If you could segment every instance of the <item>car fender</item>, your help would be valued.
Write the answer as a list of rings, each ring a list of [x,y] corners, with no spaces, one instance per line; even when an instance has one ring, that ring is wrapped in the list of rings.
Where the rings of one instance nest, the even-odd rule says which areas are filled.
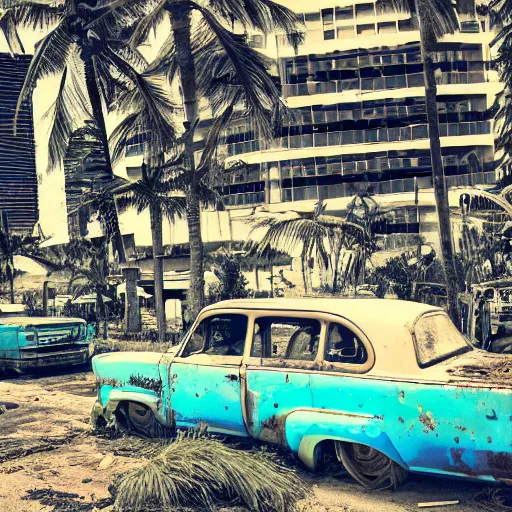
[[[132,386],[124,388],[113,388],[111,389],[102,414],[108,424],[114,419],[114,414],[121,402],[132,402],[144,405],[151,409],[157,420],[164,425],[167,423],[165,418],[161,413],[161,398],[159,394],[154,391],[143,389],[142,388],[138,389]]]
[[[369,446],[383,453],[406,470],[407,466],[384,430],[383,418],[365,414],[357,414],[346,412],[313,409],[295,411],[288,414],[285,423],[285,434],[287,442],[292,451],[296,452],[303,463],[311,469],[315,469],[315,449],[320,442],[330,440],[357,443]]]

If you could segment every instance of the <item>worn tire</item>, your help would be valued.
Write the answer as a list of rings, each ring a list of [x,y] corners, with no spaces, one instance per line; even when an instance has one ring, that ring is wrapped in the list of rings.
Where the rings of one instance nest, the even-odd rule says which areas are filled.
[[[151,438],[169,437],[169,429],[160,423],[155,416],[151,408],[143,404],[135,402],[127,402],[120,409],[122,420],[119,424],[121,430],[141,436]]]
[[[349,474],[359,483],[366,488],[373,490],[396,489],[405,482],[408,472],[395,462],[381,452],[368,446],[356,443],[348,443],[335,441],[335,446],[337,458],[343,465]]]

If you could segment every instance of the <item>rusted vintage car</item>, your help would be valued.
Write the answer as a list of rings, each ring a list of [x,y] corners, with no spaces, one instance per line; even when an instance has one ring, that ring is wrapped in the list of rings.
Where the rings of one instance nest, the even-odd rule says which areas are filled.
[[[353,477],[368,488],[397,487],[409,471],[490,481],[512,482],[512,451],[509,434],[512,418],[512,384],[508,375],[509,361],[506,357],[477,350],[460,334],[442,309],[419,303],[380,299],[264,299],[226,301],[207,307],[200,314],[177,351],[166,354],[128,352],[95,356],[92,362],[98,385],[98,399],[93,410],[93,422],[157,436],[168,429],[197,428],[205,424],[210,432],[251,438],[288,447],[311,469],[335,455]]]
[[[87,363],[93,355],[94,345],[87,331],[86,321],[76,318],[32,317],[27,316],[22,305],[0,305],[0,372],[10,369],[19,372],[39,368],[62,367]]]

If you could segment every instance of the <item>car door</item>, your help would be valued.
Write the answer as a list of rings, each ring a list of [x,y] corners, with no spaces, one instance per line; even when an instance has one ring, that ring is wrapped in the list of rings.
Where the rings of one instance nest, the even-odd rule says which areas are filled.
[[[169,375],[170,405],[176,427],[193,428],[205,425],[209,431],[227,434],[246,436],[247,434],[242,412],[240,372],[247,333],[248,318],[245,314],[228,311],[217,311],[208,313],[199,320],[186,341],[183,348],[171,364]]]
[[[250,356],[247,360],[246,373],[246,399],[248,424],[251,435],[263,441],[281,444],[285,444],[284,422],[288,414],[294,410],[312,407],[311,374],[319,369],[319,348],[325,327],[323,321],[319,319],[315,313],[304,312],[298,313],[282,311],[278,312],[259,313],[254,320],[253,338]]]

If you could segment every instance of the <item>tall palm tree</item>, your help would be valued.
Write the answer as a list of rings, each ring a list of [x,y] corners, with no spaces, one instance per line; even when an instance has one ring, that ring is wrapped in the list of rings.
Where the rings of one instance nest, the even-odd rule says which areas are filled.
[[[147,64],[139,52],[127,45],[127,39],[133,31],[133,23],[146,12],[146,5],[135,2],[104,2],[100,0],[57,0],[51,2],[44,0],[19,0],[3,14],[3,32],[8,34],[12,52],[17,50],[16,28],[20,27],[47,30],[47,34],[37,45],[19,98],[15,120],[22,104],[30,95],[40,80],[50,76],[60,76],[60,83],[57,99],[45,115],[51,125],[49,144],[49,169],[53,169],[62,161],[73,133],[88,122],[102,146],[107,173],[113,176],[111,157],[106,126],[106,109],[114,103],[120,94],[129,90],[133,108],[147,110],[159,127],[158,137],[162,140],[175,137],[171,120],[173,108],[168,102],[164,81],[144,75],[143,71]],[[108,188],[97,203],[106,238],[113,241],[120,264],[126,260],[114,197]],[[133,330],[130,324],[131,315],[126,314],[128,332]],[[127,313],[134,309],[127,301]]]
[[[158,342],[166,342],[166,327],[165,306],[163,294],[163,284],[164,280],[163,271],[163,259],[164,255],[162,226],[164,216],[173,222],[176,217],[181,217],[185,215],[185,198],[170,195],[173,191],[173,187],[168,186],[168,177],[163,167],[149,167],[144,162],[141,171],[141,178],[137,181],[118,188],[114,192],[119,198],[117,202],[121,211],[133,206],[140,213],[145,210],[149,210],[153,253],[155,306],[157,319]]]
[[[460,325],[460,317],[458,303],[458,296],[459,286],[455,263],[455,256],[451,226],[447,187],[443,168],[437,105],[437,89],[434,68],[433,54],[436,43],[443,35],[456,33],[460,28],[458,13],[475,15],[475,0],[458,0],[454,2],[450,0],[389,0],[397,9],[409,11],[415,16],[420,33],[421,52],[424,68],[424,74],[427,118],[429,129],[430,151],[434,190],[438,220],[442,260],[447,290],[449,313],[456,325]]]
[[[147,15],[142,17],[131,39],[133,49],[145,41],[151,29],[156,28],[166,18],[170,24],[170,32],[153,66],[153,72],[157,74],[165,73],[170,83],[179,78],[183,108],[182,167],[188,173],[185,197],[187,201],[186,214],[189,234],[191,278],[187,300],[191,314],[196,315],[203,305],[204,285],[204,263],[200,216],[200,186],[214,151],[204,151],[200,162],[196,161],[194,139],[198,129],[200,112],[199,105],[200,100],[207,100],[215,120],[207,138],[206,147],[216,148],[214,141],[222,132],[222,128],[236,116],[240,116],[240,109],[252,119],[263,140],[268,140],[273,134],[283,108],[279,90],[273,79],[267,71],[268,64],[262,55],[248,46],[243,35],[234,32],[227,27],[239,27],[243,30],[254,29],[264,33],[281,30],[289,34],[289,39],[295,44],[301,40],[297,27],[297,17],[292,11],[270,0],[212,0],[206,3],[189,0],[161,0],[149,2],[145,0],[119,0],[114,4],[125,6],[143,5],[148,7]]]

